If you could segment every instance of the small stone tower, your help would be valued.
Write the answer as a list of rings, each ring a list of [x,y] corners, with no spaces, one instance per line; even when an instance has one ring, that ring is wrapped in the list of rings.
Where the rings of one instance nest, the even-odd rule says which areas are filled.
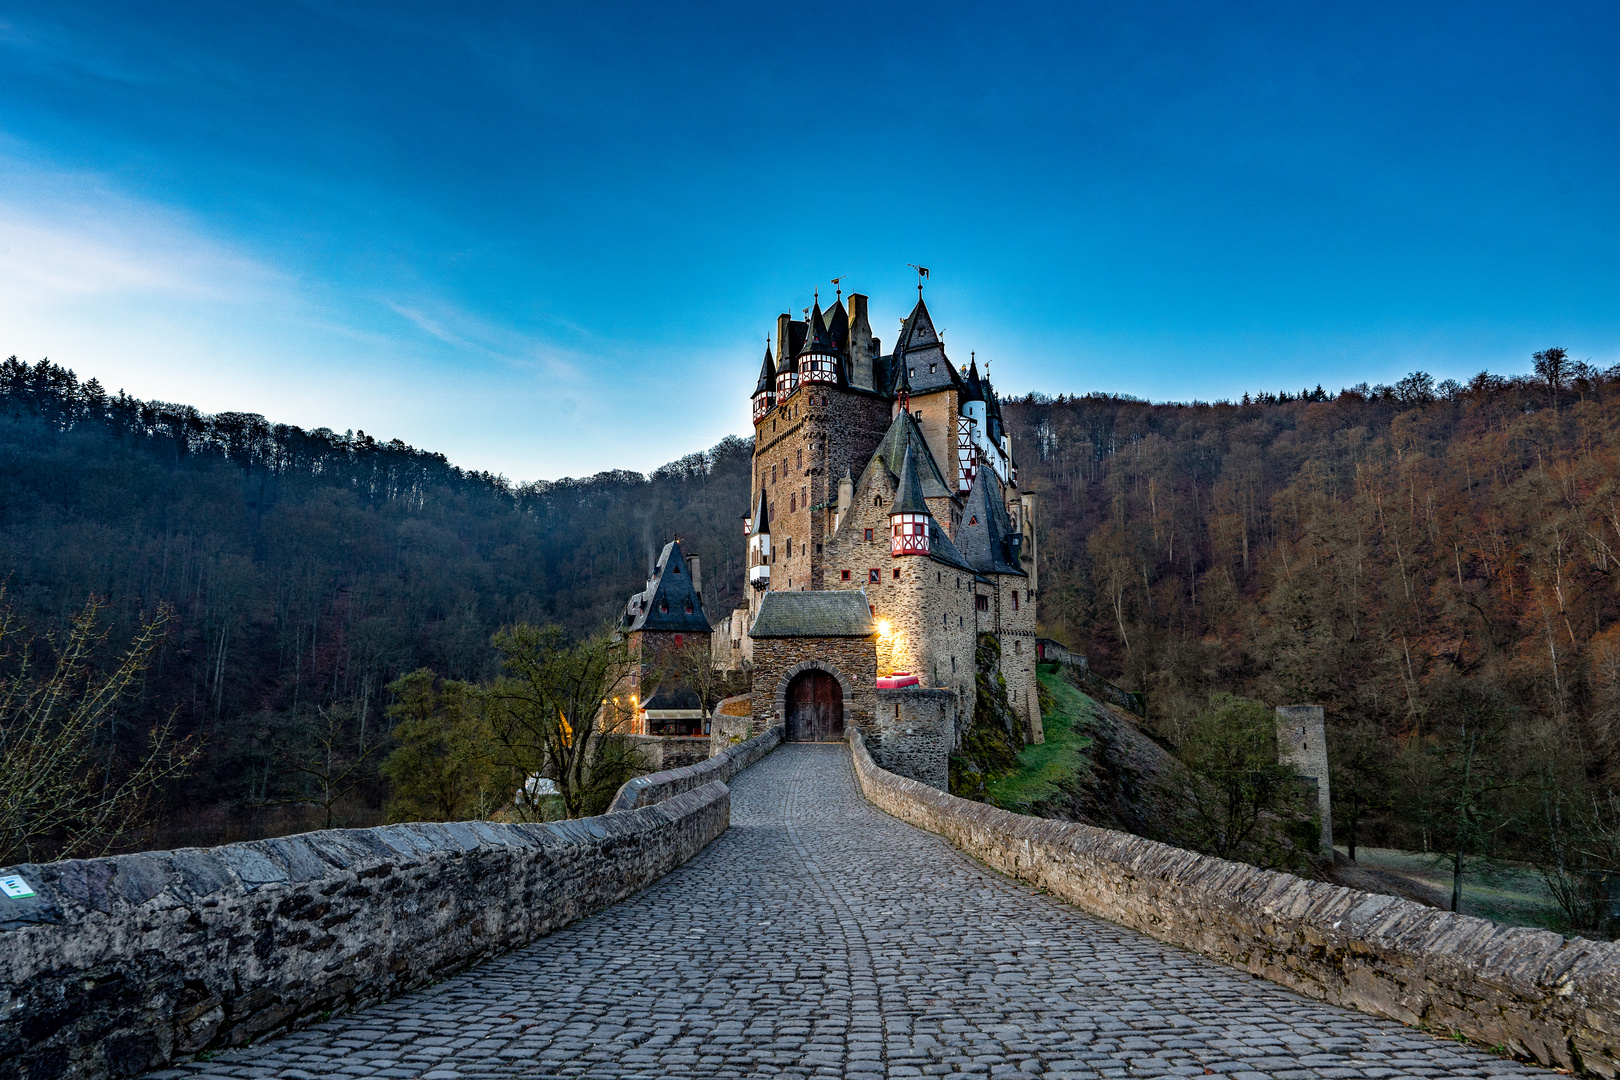
[[[1300,776],[1315,781],[1321,825],[1321,856],[1331,861],[1333,857],[1332,822],[1328,759],[1325,735],[1324,709],[1320,706],[1301,705],[1276,707],[1279,764],[1293,767]]]

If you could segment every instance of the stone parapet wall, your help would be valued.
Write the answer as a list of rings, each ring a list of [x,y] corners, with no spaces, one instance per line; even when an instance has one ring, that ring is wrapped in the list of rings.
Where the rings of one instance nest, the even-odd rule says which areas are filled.
[[[12,867],[37,895],[21,900],[0,895],[0,1056],[5,1075],[23,1078],[132,1076],[212,1047],[236,1045],[423,986],[622,900],[691,858],[729,826],[730,795],[723,783],[712,783],[634,812],[540,825],[471,822],[325,831],[251,843]]]
[[[737,744],[700,763],[634,778],[621,787],[609,809],[608,814],[618,814],[657,804],[681,794],[718,781],[724,783],[780,745],[783,740],[783,727],[778,725],[753,738]]]
[[[1413,903],[1200,855],[1122,833],[1012,813],[954,797],[878,768],[857,733],[851,740],[856,776],[866,799],[902,820],[938,834],[992,868],[1031,883],[1093,914],[1254,973],[1317,999],[1471,1038],[1550,1065],[1620,1077],[1620,944],[1592,942],[1430,909]]]

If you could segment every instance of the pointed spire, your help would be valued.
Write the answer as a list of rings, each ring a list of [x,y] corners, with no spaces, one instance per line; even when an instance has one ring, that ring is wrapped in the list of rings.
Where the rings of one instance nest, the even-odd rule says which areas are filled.
[[[913,448],[908,441],[897,487],[896,499],[890,510],[891,516],[898,514],[926,514],[930,513],[923,495]]]
[[[895,370],[892,392],[899,403],[902,411],[906,411],[909,404],[910,385],[907,367],[905,360],[897,351],[893,359]]]
[[[772,393],[774,389],[774,379],[775,371],[769,338],[767,338],[762,369],[753,396]]]
[[[749,536],[769,535],[768,510],[768,502],[765,490],[762,486],[750,527]]]
[[[965,382],[966,387],[961,400],[965,403],[985,400],[982,382],[977,371],[975,353],[972,358]]]
[[[810,353],[829,355],[836,355],[837,351],[827,327],[817,298],[810,317],[804,346],[800,351],[801,356]]]

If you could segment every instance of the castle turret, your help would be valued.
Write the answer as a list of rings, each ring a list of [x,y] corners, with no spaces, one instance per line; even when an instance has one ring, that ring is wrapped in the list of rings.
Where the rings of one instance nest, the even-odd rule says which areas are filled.
[[[758,591],[768,587],[770,579],[770,560],[771,552],[768,516],[768,500],[762,487],[748,533],[748,578],[750,585]]]
[[[797,369],[799,381],[805,383],[838,384],[838,350],[826,326],[817,298],[808,326],[805,344],[798,357]]]
[[[767,342],[762,369],[753,396],[753,422],[758,423],[775,404],[775,372],[769,344]]]
[[[890,509],[891,555],[929,555],[933,519],[923,495],[913,449],[908,443],[900,474],[895,500]]]
[[[797,358],[787,349],[783,348],[780,362],[776,369],[775,378],[776,391],[774,396],[777,402],[783,401],[797,389],[799,379]]]

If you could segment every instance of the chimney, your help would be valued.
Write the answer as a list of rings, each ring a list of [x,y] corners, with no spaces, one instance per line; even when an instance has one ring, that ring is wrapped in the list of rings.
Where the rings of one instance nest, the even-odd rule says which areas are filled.
[[[776,362],[779,369],[790,344],[792,315],[785,312],[778,315],[776,332],[777,350]]]
[[[701,597],[701,568],[700,557],[696,554],[691,554],[687,556],[693,590]]]
[[[877,342],[872,338],[868,315],[868,297],[858,293],[852,293],[847,297],[849,326],[848,338],[851,367],[851,381],[859,388],[870,390],[875,389],[872,349]]]

